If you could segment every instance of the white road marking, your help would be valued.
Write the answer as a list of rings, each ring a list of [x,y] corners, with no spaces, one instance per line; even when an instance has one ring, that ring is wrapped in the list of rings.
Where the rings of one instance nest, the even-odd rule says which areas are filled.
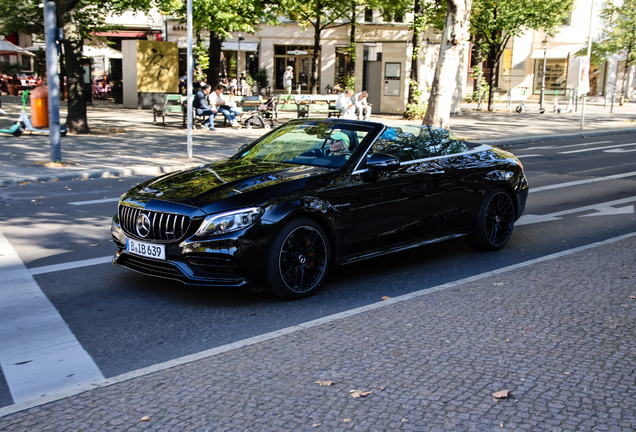
[[[94,265],[112,262],[113,255],[106,256],[97,258],[78,261],[59,264],[38,267],[27,269],[31,275],[36,275],[72,269],[84,267]]]
[[[562,152],[558,152],[561,154],[568,154],[585,152],[602,150],[628,146],[635,145],[636,143],[627,143],[625,144],[621,144],[609,146],[600,147],[585,149],[573,150]]]
[[[68,204],[77,206],[95,204],[105,203],[112,202],[118,202],[120,198],[106,198],[104,199],[94,200],[75,202],[69,202]]]
[[[35,400],[0,408],[0,417],[4,416],[96,389],[106,387],[168,369],[260,343],[307,329],[364,313],[452,288],[502,274],[563,257],[590,249],[628,239],[636,236],[636,232],[589,244],[483,273],[434,287],[428,288],[321,318],[232,343],[158,364],[126,373],[94,383],[66,390],[54,395],[49,395]]]
[[[53,305],[41,290],[4,235],[0,232],[0,265],[2,284],[0,290],[0,364],[14,402],[20,403],[105,379],[103,375],[90,356],[79,343]]]
[[[614,149],[604,150],[605,153],[623,153],[634,152],[636,151],[636,147],[633,149]]]
[[[547,149],[560,149],[567,148],[584,146],[600,144],[609,143],[614,141],[600,141],[598,142],[584,143],[574,144],[562,146],[555,145],[543,146],[535,146],[524,149],[519,149],[518,151],[530,150]]]
[[[517,226],[532,224],[558,220],[562,220],[561,216],[594,210],[598,212],[581,216],[579,217],[594,216],[602,216],[634,213],[634,205],[621,208],[615,208],[614,206],[636,201],[636,196],[627,198],[621,199],[604,203],[595,204],[543,215],[524,214],[514,225]]]
[[[625,173],[601,177],[596,177],[588,179],[568,182],[540,187],[533,188],[531,187],[529,192],[532,193],[561,188],[575,186],[603,181],[619,179],[634,176],[636,176],[636,172],[629,172]]]

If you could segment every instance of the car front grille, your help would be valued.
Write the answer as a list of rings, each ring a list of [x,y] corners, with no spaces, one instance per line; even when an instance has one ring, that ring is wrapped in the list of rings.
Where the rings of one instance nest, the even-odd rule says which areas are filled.
[[[189,217],[182,215],[169,213],[150,211],[123,205],[119,207],[119,218],[121,226],[125,233],[133,237],[145,240],[160,242],[166,242],[177,241],[184,237],[187,232],[191,222]],[[147,236],[142,237],[137,233],[136,226],[138,217],[144,213],[150,221],[150,229]]]

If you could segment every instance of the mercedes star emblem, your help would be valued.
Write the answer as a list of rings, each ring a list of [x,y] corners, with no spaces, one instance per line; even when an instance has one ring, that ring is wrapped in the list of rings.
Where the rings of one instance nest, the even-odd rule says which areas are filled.
[[[151,225],[150,220],[147,215],[142,213],[137,217],[136,222],[136,231],[139,236],[143,238],[147,237],[150,233]]]

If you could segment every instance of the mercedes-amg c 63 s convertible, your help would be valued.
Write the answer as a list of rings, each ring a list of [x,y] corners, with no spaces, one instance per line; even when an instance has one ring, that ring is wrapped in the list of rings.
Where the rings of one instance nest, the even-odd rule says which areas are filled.
[[[333,119],[303,119],[291,121],[269,132],[226,160],[160,176],[141,184],[122,195],[110,231],[117,247],[114,263],[147,275],[177,280],[187,284],[232,287],[262,287],[278,297],[297,299],[313,294],[323,281],[331,265],[340,265],[462,236],[477,249],[493,251],[502,248],[512,236],[514,223],[523,213],[529,189],[522,165],[510,152],[489,145],[464,142],[445,130],[421,126],[387,126],[381,123]]]

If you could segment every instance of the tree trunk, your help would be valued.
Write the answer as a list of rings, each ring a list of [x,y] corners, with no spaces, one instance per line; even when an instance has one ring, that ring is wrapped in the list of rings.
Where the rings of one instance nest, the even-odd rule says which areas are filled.
[[[412,42],[413,50],[413,54],[411,60],[410,78],[411,82],[409,83],[408,98],[407,104],[419,104],[421,101],[415,99],[415,94],[416,92],[414,86],[419,84],[419,63],[421,44],[421,32],[419,26],[416,22],[413,28]],[[414,7],[414,23],[422,14],[422,9],[421,0],[415,0]]]
[[[355,38],[356,24],[355,20],[356,18],[356,2],[352,0],[352,8],[351,12],[352,14],[351,19],[349,42],[349,53],[350,63],[349,67],[350,75],[355,78],[356,48],[356,36]],[[365,90],[363,89],[359,86],[360,90]]]
[[[493,102],[493,86],[495,75],[498,71],[498,65],[497,56],[494,48],[491,48],[488,55],[490,65],[491,65],[489,78],[488,82],[489,86],[488,97],[488,111],[490,112],[494,111]]]
[[[212,31],[210,33],[210,41],[208,53],[209,57],[209,66],[207,72],[207,83],[211,85],[214,88],[219,82],[220,69],[221,55],[221,49],[223,40],[216,32]]]
[[[472,0],[447,0],[447,14],[440,49],[440,53],[428,103],[428,109],[422,124],[447,129],[449,128],[451,107],[454,94],[457,88],[457,78],[463,44],[467,40],[470,11]]]
[[[314,40],[314,50],[313,55],[311,59],[311,79],[310,77],[311,94],[319,94],[318,87],[318,60],[320,53],[320,17],[318,17],[315,25],[314,26],[315,31]]]
[[[66,10],[61,7],[57,9],[58,18],[62,25],[64,37],[62,42],[64,46],[66,71],[66,83],[68,95],[68,110],[66,124],[68,131],[75,134],[88,134],[90,131],[87,120],[86,103],[86,96],[84,78],[84,69],[82,63],[82,57],[83,39],[77,26],[75,19],[75,13],[74,9]]]

